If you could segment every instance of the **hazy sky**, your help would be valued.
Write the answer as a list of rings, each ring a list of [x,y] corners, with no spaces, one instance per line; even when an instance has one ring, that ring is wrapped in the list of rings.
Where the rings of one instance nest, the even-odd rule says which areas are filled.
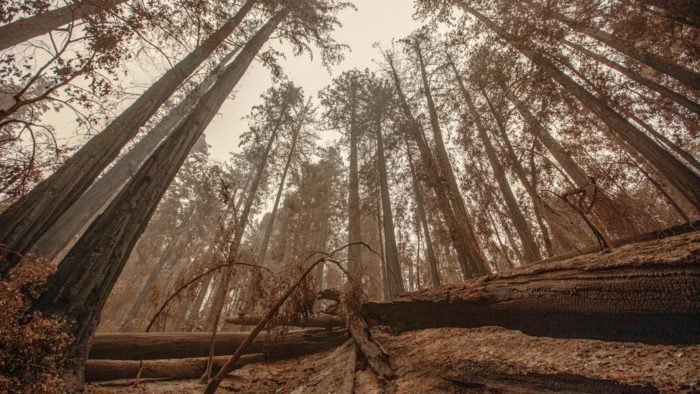
[[[354,0],[357,10],[347,10],[338,16],[343,26],[333,34],[336,40],[350,46],[351,52],[346,53],[346,60],[332,70],[331,75],[315,57],[313,63],[308,56],[289,58],[282,63],[290,80],[304,89],[306,95],[316,97],[318,91],[329,84],[334,76],[353,68],[375,68],[374,59],[378,58],[378,51],[371,46],[376,42],[387,44],[394,38],[402,38],[419,27],[419,23],[413,20],[413,0]],[[248,114],[252,106],[260,103],[260,95],[272,84],[268,70],[259,64],[253,64],[237,87],[235,99],[226,102],[206,131],[207,142],[211,145],[212,156],[219,160],[226,160],[229,156],[229,152],[237,148],[239,135],[247,126],[241,118]]]

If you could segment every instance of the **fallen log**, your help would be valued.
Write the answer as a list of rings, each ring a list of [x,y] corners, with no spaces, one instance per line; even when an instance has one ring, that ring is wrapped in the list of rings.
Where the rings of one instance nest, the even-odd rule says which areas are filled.
[[[370,325],[387,325],[398,331],[425,328],[498,326],[519,330],[529,335],[565,338],[582,338],[641,342],[653,344],[675,344],[700,343],[700,233],[692,233],[665,239],[625,246],[611,251],[582,256],[561,262],[539,263],[501,274],[467,281],[456,285],[445,286],[399,297],[393,303],[365,303],[362,308],[362,313]]]
[[[292,327],[311,328],[331,328],[344,327],[345,325],[344,321],[335,316],[316,316],[305,320],[296,322],[283,322],[283,325]],[[245,316],[241,317],[237,316],[229,316],[224,318],[224,321],[228,324],[234,325],[255,326],[260,322],[261,318],[260,316]]]
[[[610,241],[612,249],[627,245],[637,243],[663,239],[683,234],[695,232],[700,230],[700,220],[679,225],[673,227],[628,237],[621,238]],[[595,253],[601,251],[600,244],[583,248],[579,250],[574,250],[536,262],[534,263],[546,263],[566,260],[575,257]]]
[[[179,380],[200,378],[206,370],[208,358],[190,358],[192,359],[169,360],[149,360],[143,362],[140,379],[152,379]],[[87,382],[100,382],[133,379],[138,375],[141,365],[141,361],[123,360],[88,360],[85,369],[85,378]],[[266,361],[263,354],[250,354],[241,358],[240,365]],[[226,361],[228,357],[214,357],[212,370],[215,374]]]
[[[94,337],[88,359],[99,360],[152,360],[194,358],[208,356],[211,333],[119,333],[117,334],[98,334]],[[311,330],[290,331],[282,335],[274,333],[263,333],[252,344],[246,354],[263,353],[269,358],[278,358],[308,354],[328,349],[341,344],[348,338],[345,330],[332,330],[319,329]],[[221,332],[216,339],[215,356],[223,356],[229,354],[240,345],[247,336],[247,332]]]

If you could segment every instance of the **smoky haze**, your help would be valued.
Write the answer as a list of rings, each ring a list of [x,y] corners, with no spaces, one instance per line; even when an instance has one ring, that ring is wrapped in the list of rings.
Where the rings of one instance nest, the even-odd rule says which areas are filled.
[[[290,54],[281,63],[289,80],[302,87],[307,95],[316,98],[316,93],[329,84],[333,78],[344,71],[356,68],[362,69],[375,66],[373,60],[377,58],[378,50],[372,46],[376,42],[386,45],[394,38],[402,38],[421,25],[412,19],[413,5],[411,0],[355,0],[354,3],[358,10],[347,9],[339,15],[339,20],[344,25],[333,33],[338,42],[348,45],[345,58],[341,64],[334,66],[330,72],[322,66],[320,60],[316,56],[312,61],[308,56],[294,57]],[[243,117],[249,113],[251,107],[259,103],[261,94],[273,84],[268,70],[258,62],[247,72],[235,92],[235,99],[226,102],[206,131],[207,142],[211,145],[212,158],[219,160],[229,159],[229,153],[237,149],[239,135],[247,126]],[[325,133],[320,136],[327,142],[334,139],[334,133]],[[273,42],[272,45],[279,49],[280,45]]]

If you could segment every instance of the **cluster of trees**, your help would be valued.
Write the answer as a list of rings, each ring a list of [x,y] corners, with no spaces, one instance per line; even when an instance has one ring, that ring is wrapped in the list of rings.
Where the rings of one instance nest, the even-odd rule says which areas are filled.
[[[0,196],[5,199],[0,219],[0,279],[22,268],[22,256],[33,252],[58,266],[30,311],[65,318],[71,339],[66,367],[79,372],[98,322],[103,330],[218,330],[225,315],[251,314],[273,293],[275,273],[297,269],[311,253],[349,244],[346,271],[370,299],[391,300],[399,294],[485,275],[593,246],[608,247],[611,241],[697,219],[700,214],[699,61],[700,16],[692,1],[521,1],[417,0],[417,9],[426,26],[380,50],[378,69],[343,71],[314,99],[293,83],[280,78],[251,111],[239,150],[224,164],[211,160],[203,132],[256,57],[267,63],[276,77],[283,76],[274,50],[261,51],[272,36],[292,45],[299,54],[318,48],[326,65],[340,61],[343,48],[332,39],[337,13],[351,4],[335,0],[185,1],[181,7],[155,1],[147,7],[107,0],[73,3],[66,9],[50,9],[48,2],[9,2],[4,8],[0,47],[9,103],[0,109]],[[44,152],[52,131],[41,124],[42,114],[55,103],[86,109],[85,124],[103,129],[75,151]],[[158,80],[127,106],[121,105],[116,80],[125,60],[152,56],[156,47],[171,64]],[[319,264],[313,277],[317,289],[340,288],[348,281],[340,268]],[[16,48],[19,44],[43,49],[42,63]],[[342,136],[335,146],[323,146],[330,130]],[[46,34],[52,35],[36,45],[25,41]]]
[[[318,48],[325,63],[332,64],[342,57],[342,49],[329,34],[338,25],[336,14],[349,5],[336,0],[304,1],[248,0],[243,2],[187,2],[192,8],[183,10],[179,24],[191,26],[189,31],[195,30],[196,43],[134,101],[77,150],[49,176],[9,204],[0,216],[0,242],[3,246],[0,268],[0,277],[6,280],[25,254],[34,250],[43,238],[43,245],[52,251],[57,267],[29,312],[66,320],[66,332],[73,338],[63,360],[63,367],[75,374],[74,382],[79,384],[88,347],[106,301],[132,251],[180,168],[212,119],[255,59],[261,57],[280,76],[276,61],[279,51],[261,51],[270,38],[292,45],[298,55]],[[37,8],[8,5],[7,28],[13,32],[4,44],[6,48],[42,34],[52,35],[46,39],[54,48],[53,29],[66,30],[64,41],[69,42],[75,21],[122,19],[124,1],[86,1],[68,5],[61,9],[48,9],[44,2],[36,2]],[[257,159],[249,166],[257,172],[241,214],[231,220],[232,239],[227,244],[227,261],[236,260],[244,228],[255,201],[255,191],[265,175],[266,161],[285,123],[290,121],[291,112],[300,101],[301,92],[291,86],[270,93],[276,96],[269,108],[255,109],[253,116],[260,126],[251,128],[251,150],[243,160]],[[59,88],[83,73],[83,67],[68,67],[69,59],[83,59],[82,54],[62,52],[56,55],[57,60],[38,67],[28,83],[41,78],[41,72],[56,66],[56,74],[68,76],[33,99],[35,105],[42,100],[56,100]],[[29,90],[22,88],[11,97],[16,102],[3,112],[6,127],[26,122],[18,117],[11,118]],[[69,238],[65,237],[57,222],[72,219],[76,209],[83,218]],[[96,38],[97,45],[107,56],[118,56],[115,46]],[[8,134],[7,144],[21,143],[20,131],[10,129],[2,132]],[[147,133],[117,161],[122,150],[134,140],[142,129]],[[22,68],[12,52],[6,59],[6,63]],[[179,249],[181,234],[165,241]],[[89,35],[94,28],[88,25],[80,27],[80,34]],[[138,27],[125,24],[125,29],[141,37]],[[167,106],[166,101],[179,97],[180,103]],[[128,39],[129,35],[115,33],[113,39]],[[152,28],[158,30],[165,26],[154,21]],[[138,16],[138,10],[126,5],[134,16]],[[163,11],[163,21],[174,19]],[[179,32],[168,37],[175,40],[183,34]],[[25,76],[10,70],[18,79]],[[113,163],[107,174],[99,177]],[[87,205],[80,201],[89,197]]]

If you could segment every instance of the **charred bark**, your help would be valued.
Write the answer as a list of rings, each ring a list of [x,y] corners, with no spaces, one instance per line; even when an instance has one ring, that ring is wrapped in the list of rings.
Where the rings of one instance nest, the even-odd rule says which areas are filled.
[[[96,334],[92,342],[89,358],[96,360],[155,360],[195,358],[208,356],[211,337],[209,333],[123,333],[118,334]],[[262,353],[269,357],[277,358],[311,353],[331,348],[341,344],[347,340],[347,334],[342,330],[334,330],[318,329],[312,330],[292,331],[282,335],[273,333],[263,334],[254,340],[251,346],[247,349],[246,354]],[[241,344],[249,334],[245,332],[222,332],[217,336],[214,356],[223,356],[227,355]]]
[[[389,325],[399,330],[439,327],[477,327],[493,325],[519,330],[528,335],[567,338],[585,338],[652,343],[700,343],[700,303],[696,295],[700,289],[700,233],[692,233],[667,239],[637,244],[594,255],[583,256],[558,263],[540,263],[499,275],[468,281],[462,284],[433,289],[402,297],[391,303],[368,303],[363,306],[363,314],[370,324]]]

